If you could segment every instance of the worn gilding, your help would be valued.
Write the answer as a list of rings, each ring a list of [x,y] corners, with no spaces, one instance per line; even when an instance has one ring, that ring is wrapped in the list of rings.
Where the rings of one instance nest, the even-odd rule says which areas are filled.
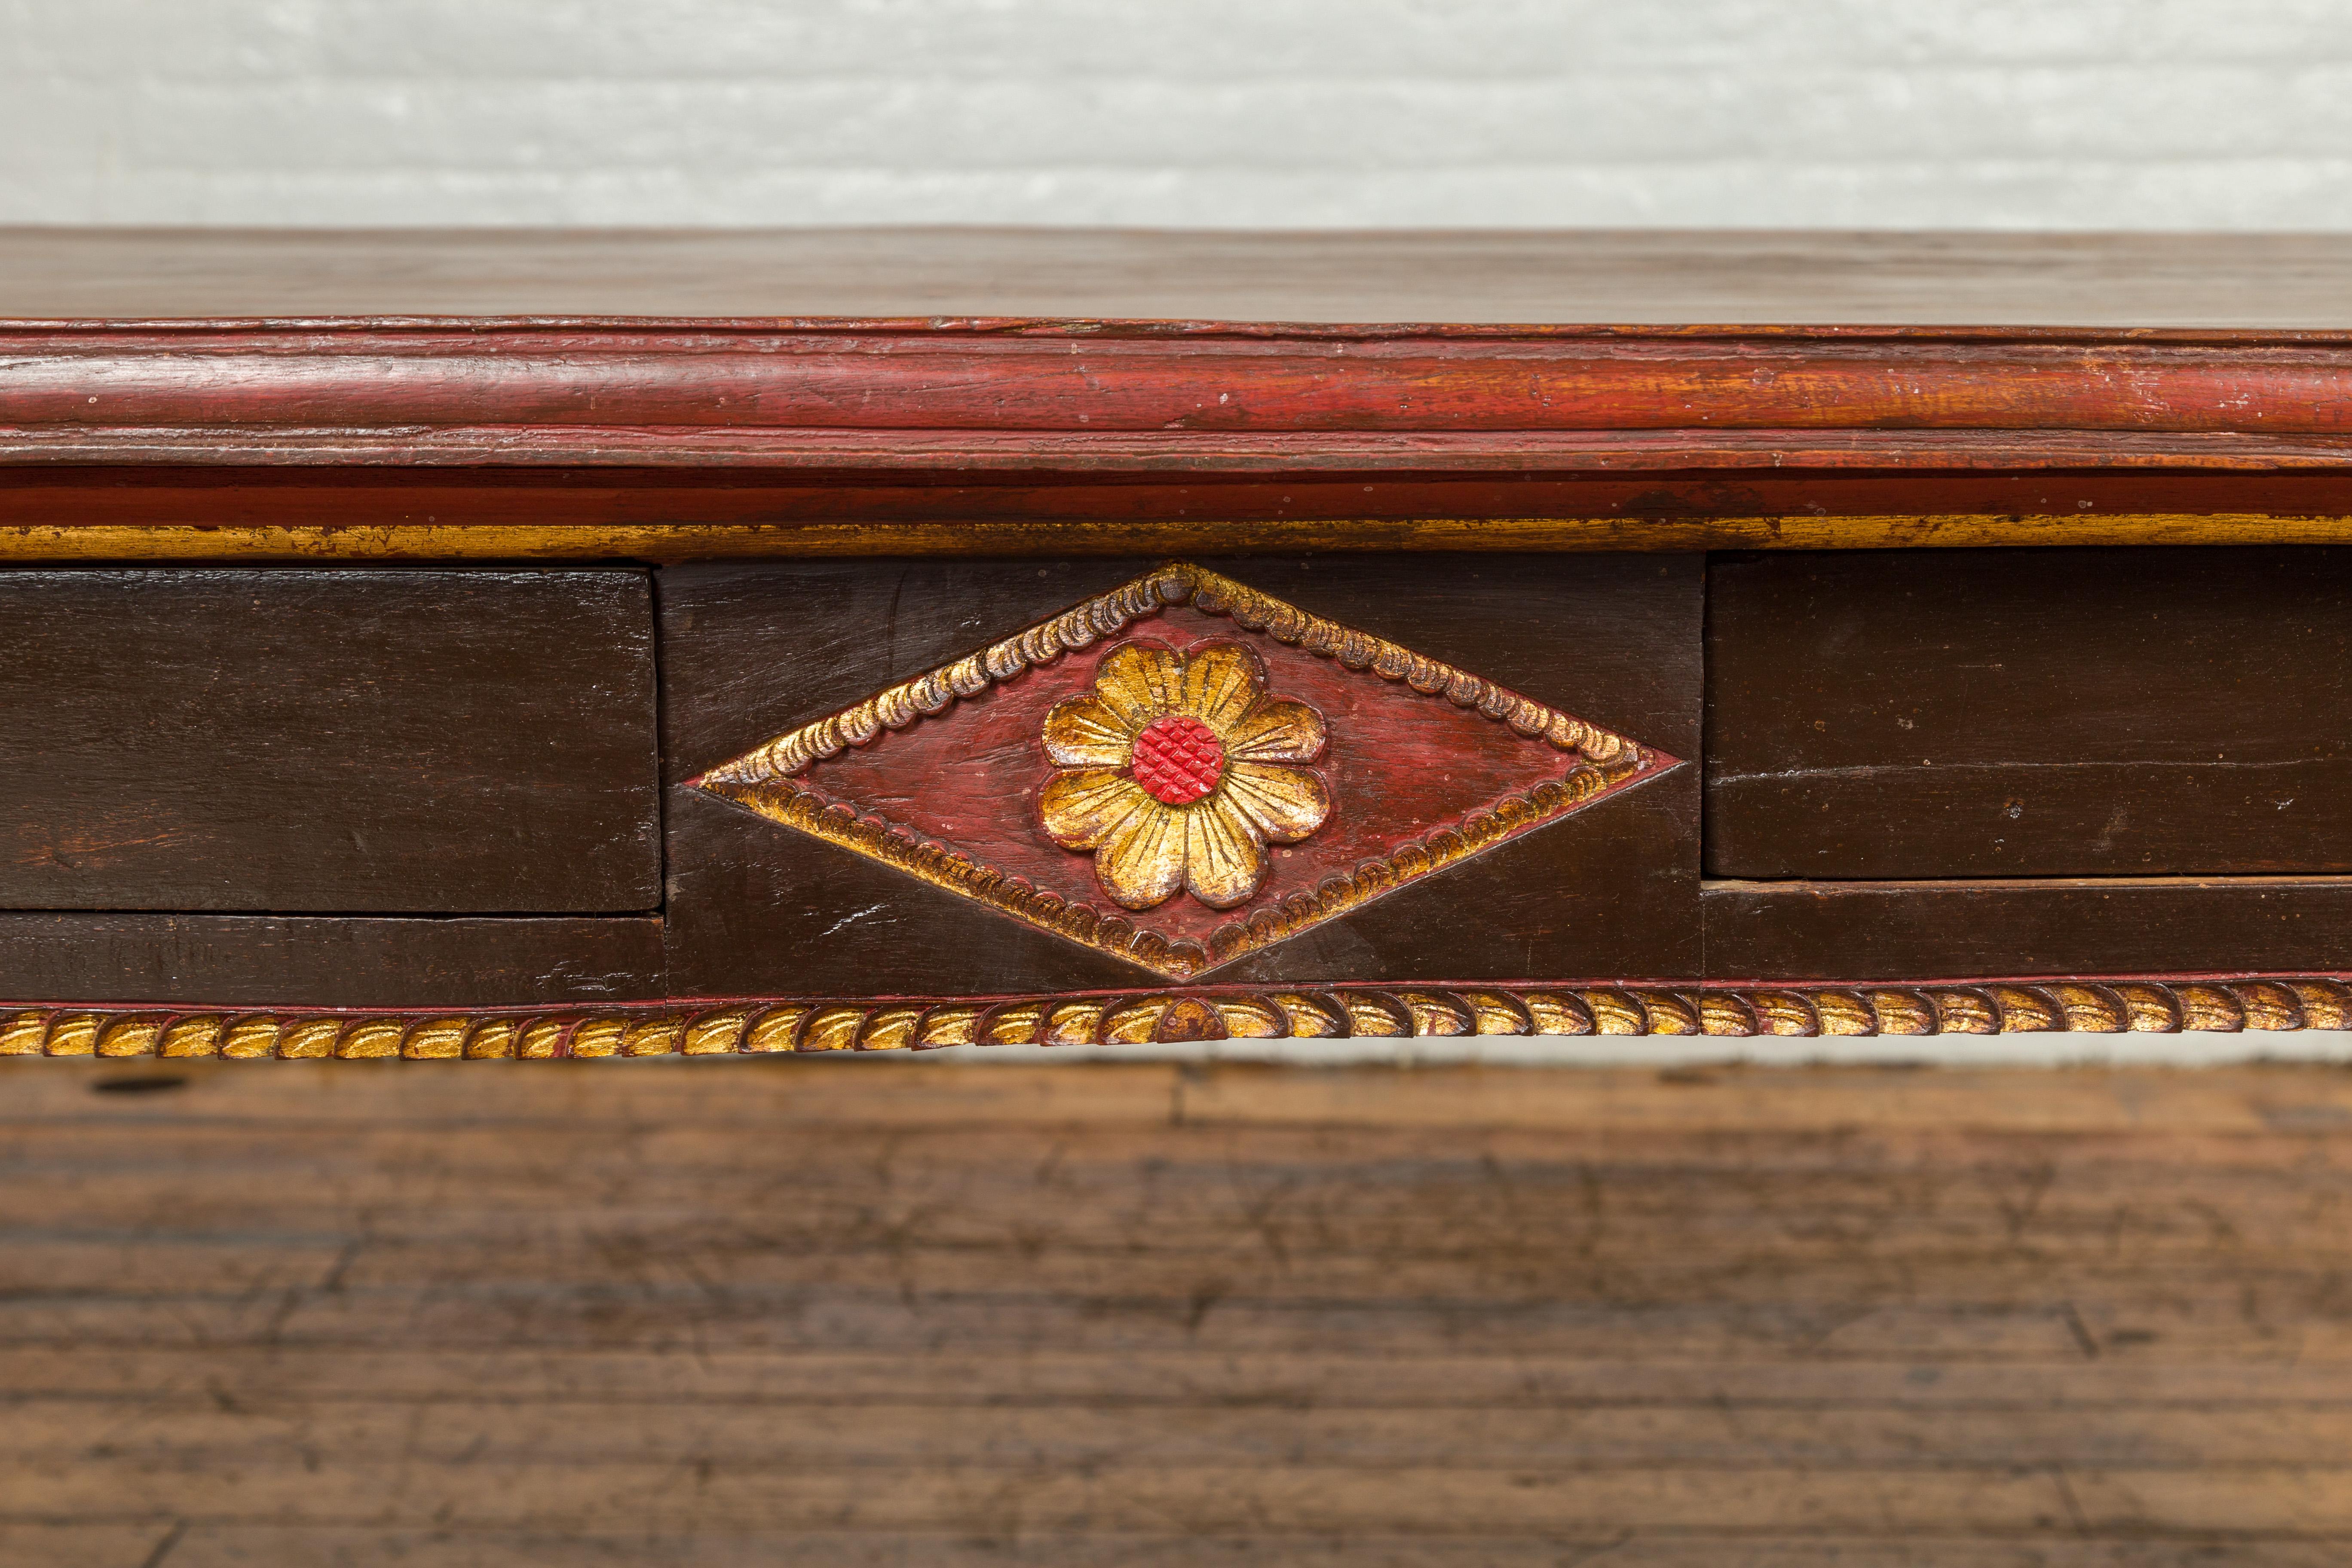
[[[2352,989],[2342,976],[2275,975],[2210,979],[2119,977],[1886,985],[1600,984],[1586,983],[1104,992],[1024,997],[629,1004],[603,1008],[401,1012],[12,1006],[0,1009],[0,1056],[439,1060],[794,1054],[924,1050],[967,1045],[1118,1046],[1224,1038],[1314,1039],[1537,1036],[1829,1037],[2336,1029],[2352,1028]]]
[[[2352,516],[2141,512],[2055,516],[1958,513],[1706,517],[1544,517],[1107,520],[1078,525],[971,519],[843,523],[507,523],[336,526],[0,523],[0,561],[194,561],[840,558],[884,554],[952,556],[1150,554],[1171,552],[1421,551],[1691,552],[1727,549],[1841,549],[2352,543]]]

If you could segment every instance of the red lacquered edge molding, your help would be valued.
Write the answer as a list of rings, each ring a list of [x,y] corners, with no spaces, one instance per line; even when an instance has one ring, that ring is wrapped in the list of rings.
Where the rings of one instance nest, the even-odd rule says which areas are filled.
[[[0,463],[75,465],[666,464],[821,461],[837,468],[934,461],[957,441],[991,442],[990,461],[1046,470],[1092,466],[1083,442],[1129,438],[1109,458],[1139,469],[1202,470],[1277,458],[1309,468],[1384,460],[1431,438],[1483,437],[1455,458],[1486,464],[1536,460],[1559,472],[1607,465],[1614,433],[1636,434],[1648,463],[1717,464],[1735,450],[1753,468],[1775,468],[1811,433],[2067,433],[2081,462],[2096,465],[2114,438],[2144,461],[2147,437],[2220,437],[2248,444],[2318,443],[2306,460],[2334,462],[2328,442],[2352,434],[2352,334],[1983,329],[1308,327],[1230,323],[808,321],[352,321],[0,324]],[[1899,462],[1933,466],[1934,440],[1915,440]]]
[[[944,998],[738,998],[488,1009],[275,1008],[37,1003],[0,1005],[0,1057],[481,1059],[804,1054],[1000,1045],[1097,1047],[1231,1039],[1345,1039],[1509,1036],[1842,1037],[2335,1029],[2352,1027],[2352,987],[2345,975],[2219,974],[1824,984],[1602,982],[1353,984],[1321,987],[1204,987]]]

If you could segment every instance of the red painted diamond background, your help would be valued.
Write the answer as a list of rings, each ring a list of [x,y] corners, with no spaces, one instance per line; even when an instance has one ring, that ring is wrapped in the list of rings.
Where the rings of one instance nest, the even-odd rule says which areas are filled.
[[[1449,700],[1236,626],[1233,621],[1179,604],[1163,609],[1092,647],[1066,656],[810,766],[792,782],[820,798],[932,841],[1038,888],[1177,940],[1206,943],[1218,928],[1429,835],[1573,771],[1580,758]],[[1233,910],[1214,910],[1185,893],[1139,914],[1118,910],[1096,881],[1093,855],[1062,849],[1046,837],[1038,818],[1037,793],[1054,773],[1039,738],[1045,715],[1056,702],[1091,690],[1101,655],[1133,637],[1157,637],[1182,649],[1205,641],[1242,641],[1260,655],[1272,695],[1303,701],[1323,714],[1328,742],[1316,767],[1329,784],[1334,806],[1323,828],[1297,845],[1268,847],[1269,872],[1258,897]],[[1619,788],[1674,764],[1663,755]]]

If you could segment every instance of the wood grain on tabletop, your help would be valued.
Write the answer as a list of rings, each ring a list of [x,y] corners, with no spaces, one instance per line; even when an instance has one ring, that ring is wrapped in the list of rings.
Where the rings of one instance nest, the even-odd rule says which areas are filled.
[[[536,913],[646,910],[659,904],[652,598],[643,572],[203,569],[16,571],[0,574],[0,603],[12,631],[0,672],[0,811],[13,825],[0,853],[0,907],[23,910]]]
[[[665,569],[661,575],[665,755],[674,780],[696,773],[1127,582],[1152,563],[1139,560],[1078,563],[788,563]],[[1147,983],[1145,972],[1010,920],[898,872],[674,783],[667,813],[669,982],[677,994],[948,994]],[[1697,769],[1684,766],[1216,972],[1235,984],[1697,973]],[[1490,679],[1681,758],[1698,744],[1700,562],[1691,555],[1204,561],[1255,588]],[[1045,776],[1034,749],[1026,771],[1006,776],[1005,792],[1024,797]],[[1361,812],[1371,791],[1360,790],[1336,809]]]
[[[0,1131],[13,1200],[0,1248],[1,1550],[43,1563],[268,1561],[462,1561],[469,1563],[1228,1561],[1557,1563],[1563,1550],[1643,1564],[2321,1564],[2352,1550],[2352,1342],[2337,1301],[2352,1079],[2334,1068],[2084,1071],[1302,1071],[1139,1065],[1065,1069],[866,1062],[316,1066],[12,1063]]]
[[[2347,236],[2042,235],[1639,230],[1319,233],[944,228],[739,231],[0,229],[0,316],[39,318],[351,315],[998,316],[1357,321],[1990,323],[2315,329],[2352,327],[2342,282],[2352,246]]]
[[[2352,870],[2352,551],[2286,549],[1816,553],[1719,558],[1710,563],[1706,855],[1711,876],[1822,879],[2312,873]]]

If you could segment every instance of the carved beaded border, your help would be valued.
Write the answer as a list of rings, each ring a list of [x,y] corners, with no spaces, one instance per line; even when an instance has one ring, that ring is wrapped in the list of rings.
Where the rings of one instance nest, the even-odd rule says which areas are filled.
[[[1522,1036],[1840,1037],[2333,1029],[2352,1028],[2352,987],[2335,976],[2284,976],[2216,980],[2105,979],[1898,986],[1407,986],[1097,993],[961,1000],[803,1000],[438,1012],[94,1008],[39,1005],[0,1006],[0,1057],[483,1059],[806,1054],[1002,1045],[1110,1046],[1221,1039],[1318,1039]]]

